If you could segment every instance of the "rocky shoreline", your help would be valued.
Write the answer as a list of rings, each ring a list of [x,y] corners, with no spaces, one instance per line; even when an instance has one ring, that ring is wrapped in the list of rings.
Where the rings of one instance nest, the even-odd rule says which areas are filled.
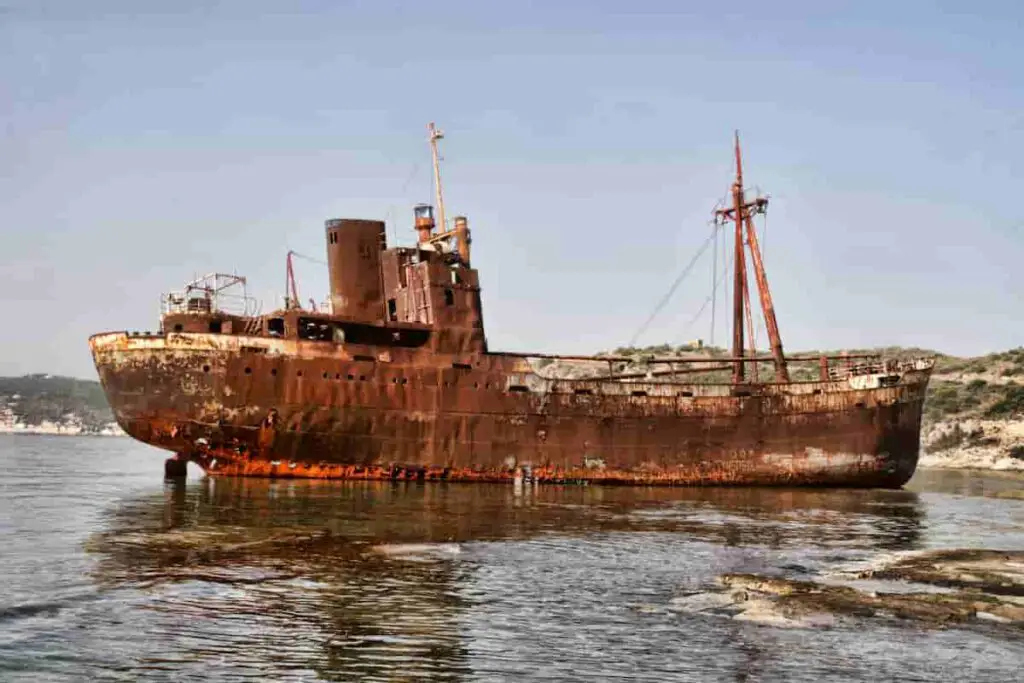
[[[981,549],[951,549],[908,553],[879,561],[875,566],[847,569],[805,580],[754,574],[722,574],[713,589],[673,598],[671,608],[682,611],[793,628],[831,628],[845,623],[869,621],[901,622],[927,628],[997,628],[1013,634],[1024,632],[1024,552]]]
[[[949,469],[973,469],[999,471],[1024,472],[1024,420],[1001,420],[965,419],[961,420],[944,420],[922,427],[922,445],[919,467]]]

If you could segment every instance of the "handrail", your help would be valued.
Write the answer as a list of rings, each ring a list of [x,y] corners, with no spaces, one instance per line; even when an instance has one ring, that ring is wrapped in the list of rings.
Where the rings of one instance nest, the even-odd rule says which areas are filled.
[[[763,356],[725,357],[721,356],[691,357],[620,356],[603,355],[595,356],[494,351],[489,354],[509,357],[530,359],[531,358],[556,360],[602,362],[622,362],[643,364],[696,363],[769,363],[773,362],[773,356]],[[882,354],[876,353],[869,354],[823,355],[802,355],[786,356],[787,362],[819,362],[823,357],[827,360],[876,359],[883,358]]]

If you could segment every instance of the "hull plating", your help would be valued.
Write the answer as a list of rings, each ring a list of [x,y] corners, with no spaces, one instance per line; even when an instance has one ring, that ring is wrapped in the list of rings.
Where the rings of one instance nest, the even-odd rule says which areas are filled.
[[[285,477],[499,481],[524,477],[542,481],[585,481],[626,484],[737,485],[900,486],[912,476],[918,459],[921,410],[931,368],[903,370],[888,386],[876,386],[862,378],[746,387],[750,395],[733,395],[733,387],[718,385],[555,380],[539,377],[525,360],[491,353],[458,358],[414,350],[353,349],[327,343],[197,334],[138,337],[113,332],[90,340],[99,375],[119,423],[132,437],[190,458],[210,474]]]

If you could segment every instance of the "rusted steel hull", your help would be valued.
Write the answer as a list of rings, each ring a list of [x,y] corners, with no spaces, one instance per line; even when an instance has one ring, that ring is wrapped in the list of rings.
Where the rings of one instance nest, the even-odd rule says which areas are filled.
[[[191,459],[212,475],[366,479],[506,481],[524,477],[540,481],[654,485],[793,485],[899,487],[912,476],[918,459],[921,412],[931,367],[905,369],[887,378],[885,387],[862,379],[747,386],[750,395],[735,395],[734,387],[715,385],[541,379],[523,358],[491,353],[462,358],[405,350],[358,354],[330,344],[226,335],[174,334],[146,337],[112,333],[94,336],[90,341],[98,373],[118,422],[132,437]]]

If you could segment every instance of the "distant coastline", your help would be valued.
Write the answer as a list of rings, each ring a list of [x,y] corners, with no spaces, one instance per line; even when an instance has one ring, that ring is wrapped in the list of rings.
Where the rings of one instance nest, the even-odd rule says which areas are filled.
[[[115,422],[99,430],[85,429],[53,424],[39,425],[28,425],[20,423],[0,424],[0,434],[44,436],[85,436],[108,437],[119,437],[128,436]]]
[[[0,378],[0,433],[65,436],[123,436],[124,432],[116,422],[99,382],[45,374]]]

